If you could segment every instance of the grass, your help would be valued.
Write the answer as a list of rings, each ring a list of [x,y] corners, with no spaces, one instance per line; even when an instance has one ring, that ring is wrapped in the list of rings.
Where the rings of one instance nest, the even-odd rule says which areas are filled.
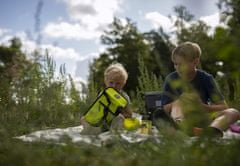
[[[194,165],[198,166],[207,165],[240,165],[239,151],[240,141],[234,140],[226,143],[210,142],[206,141],[196,142],[190,145],[186,144],[179,140],[173,140],[177,138],[168,139],[164,139],[159,143],[148,141],[142,143],[132,144],[120,141],[121,140],[116,141],[113,145],[109,146],[97,147],[85,144],[73,144],[69,142],[66,146],[38,142],[32,143],[25,143],[11,138],[5,139],[1,138],[0,149],[0,165],[26,165],[24,166],[33,165],[57,166],[88,165],[94,166],[105,165],[120,165],[118,166],[135,165],[141,166],[150,165]]]

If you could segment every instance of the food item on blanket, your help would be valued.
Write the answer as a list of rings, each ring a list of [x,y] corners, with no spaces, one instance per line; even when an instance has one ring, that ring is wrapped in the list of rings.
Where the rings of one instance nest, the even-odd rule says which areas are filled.
[[[140,128],[140,133],[143,134],[148,134],[146,135],[151,134],[152,130],[152,121],[148,120],[142,120],[142,122]]]
[[[230,130],[235,133],[239,133],[240,135],[240,122],[238,119],[237,123],[230,125]]]
[[[200,136],[202,134],[203,130],[203,128],[195,127],[193,127],[193,135],[196,136]]]
[[[136,118],[127,118],[125,119],[124,120],[123,125],[126,130],[131,130],[129,131],[134,130],[135,130],[140,127],[140,121]]]

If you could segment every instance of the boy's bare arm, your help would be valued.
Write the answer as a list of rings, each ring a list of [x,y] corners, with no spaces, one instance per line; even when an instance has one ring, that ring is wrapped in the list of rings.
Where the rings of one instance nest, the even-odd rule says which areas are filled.
[[[207,112],[213,112],[222,111],[228,108],[228,106],[226,102],[227,101],[220,101],[222,102],[212,104],[210,105],[206,104],[202,104],[204,108]]]
[[[173,102],[168,104],[167,104],[163,106],[164,111],[168,113],[172,112],[171,111]]]
[[[132,116],[132,111],[128,105],[122,112],[122,115],[126,118],[131,118]]]
[[[226,102],[227,101],[220,101],[222,102],[212,104],[210,105],[202,103],[203,109],[208,112],[213,112],[222,111],[228,108],[228,106]],[[164,111],[167,111],[165,112],[170,113],[174,104],[176,103],[177,105],[177,101],[179,100],[175,101],[171,103],[164,105]]]

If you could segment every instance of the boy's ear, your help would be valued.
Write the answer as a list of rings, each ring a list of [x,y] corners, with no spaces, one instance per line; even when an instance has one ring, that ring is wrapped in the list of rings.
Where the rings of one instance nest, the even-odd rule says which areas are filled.
[[[194,64],[197,65],[200,63],[200,58],[196,58],[194,61]]]

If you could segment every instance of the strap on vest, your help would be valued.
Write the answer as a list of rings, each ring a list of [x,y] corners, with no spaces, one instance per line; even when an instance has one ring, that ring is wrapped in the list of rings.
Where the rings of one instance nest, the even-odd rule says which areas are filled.
[[[108,105],[107,106],[103,103],[101,101],[99,102],[104,108],[104,113],[103,118],[97,123],[93,125],[97,127],[101,126],[101,124],[104,124],[102,123],[107,124],[106,118],[108,114],[109,110],[108,112],[108,108],[110,104],[109,99],[106,101],[108,101]]]
[[[102,118],[99,122],[95,124],[90,124],[96,127],[98,127],[103,126],[101,127],[105,128],[109,127],[109,124],[111,124],[112,118],[111,121],[108,122],[107,119],[108,113],[112,114],[114,116],[118,116],[121,112],[123,108],[122,107],[118,107],[116,111],[117,112],[111,112],[113,111],[109,110],[109,106],[111,105],[111,101],[107,93],[106,92],[106,88],[102,93],[101,95],[104,95],[106,98],[108,104],[107,105],[100,101],[99,102],[100,105],[104,107],[103,113],[103,117]],[[86,114],[88,111],[85,113]]]

